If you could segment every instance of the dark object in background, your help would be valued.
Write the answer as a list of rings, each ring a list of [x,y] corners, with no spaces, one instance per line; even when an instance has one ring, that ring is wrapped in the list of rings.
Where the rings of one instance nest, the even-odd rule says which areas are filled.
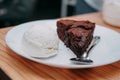
[[[70,6],[69,4],[68,8],[68,12],[67,16],[70,16],[75,15],[75,9],[77,9],[73,6]]]
[[[48,19],[52,19],[60,17],[60,12],[61,0],[0,0],[0,28],[3,27],[12,26],[20,24],[26,22],[35,20]]]
[[[18,24],[16,23],[23,22],[29,20],[29,19],[32,14],[36,0],[0,0],[0,27],[8,26]]]
[[[86,13],[97,12],[97,10],[88,5],[84,0],[77,0],[77,2],[75,10],[75,14],[82,14]]]
[[[47,19],[53,19],[61,17],[60,16],[61,0],[37,0],[37,2],[34,13],[34,20]]]

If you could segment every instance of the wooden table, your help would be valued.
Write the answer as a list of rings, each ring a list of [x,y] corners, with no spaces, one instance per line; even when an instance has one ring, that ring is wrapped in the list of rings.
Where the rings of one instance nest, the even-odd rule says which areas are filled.
[[[112,64],[107,65],[93,68],[83,69],[64,69],[51,67],[41,64],[31,61],[20,56],[15,53],[6,46],[5,39],[6,32],[11,29],[13,28],[11,27],[6,28],[0,29],[0,68],[13,80],[120,80],[120,61],[116,62]],[[103,22],[101,13],[90,13],[92,14],[77,15],[79,16],[67,17],[70,18],[80,20],[89,20],[98,24],[103,25],[107,27],[117,31],[118,32],[120,32],[120,28],[113,26],[107,24]]]

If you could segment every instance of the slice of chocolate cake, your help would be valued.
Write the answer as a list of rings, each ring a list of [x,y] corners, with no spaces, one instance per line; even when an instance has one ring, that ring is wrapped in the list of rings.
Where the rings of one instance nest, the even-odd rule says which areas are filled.
[[[58,37],[63,41],[65,45],[71,49],[76,55],[78,57],[80,57],[86,50],[91,42],[92,42],[94,29],[95,28],[95,24],[89,21],[83,21],[67,20],[60,20],[58,21],[57,22],[57,29]]]

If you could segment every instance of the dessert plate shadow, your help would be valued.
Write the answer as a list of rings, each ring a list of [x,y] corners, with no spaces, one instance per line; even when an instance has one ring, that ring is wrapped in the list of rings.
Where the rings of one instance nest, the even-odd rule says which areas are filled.
[[[114,62],[116,62],[120,60],[120,34],[117,32],[110,29],[103,27],[105,26],[96,25],[95,32],[94,31],[94,36],[98,35],[99,37],[100,35],[101,39],[99,43],[90,54],[89,56],[92,60],[93,58],[94,63],[90,65],[80,65],[72,64],[70,60],[70,58],[76,57],[72,51],[70,49],[66,48],[64,44],[59,39],[59,49],[57,55],[53,57],[51,57],[47,59],[37,59],[33,58],[26,53],[21,49],[21,40],[23,35],[26,30],[35,25],[40,25],[44,27],[49,27],[56,31],[56,20],[38,20],[40,21],[35,21],[29,22],[19,25],[18,25],[14,27],[6,34],[6,38],[5,39],[6,43],[10,49],[12,49],[15,53],[28,59],[32,61],[33,61],[47,65],[55,67],[64,68],[74,69],[81,68],[90,68],[94,67],[101,66],[113,63]]]

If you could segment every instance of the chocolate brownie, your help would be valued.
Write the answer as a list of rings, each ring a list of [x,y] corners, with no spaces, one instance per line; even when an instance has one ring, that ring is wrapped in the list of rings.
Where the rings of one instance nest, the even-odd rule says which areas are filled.
[[[95,23],[93,23],[89,21],[83,21],[67,20],[61,20],[57,21],[57,33],[59,38],[63,41],[65,45],[71,49],[76,55],[78,57],[80,57],[86,50],[92,41],[93,37],[93,35],[95,27]]]

